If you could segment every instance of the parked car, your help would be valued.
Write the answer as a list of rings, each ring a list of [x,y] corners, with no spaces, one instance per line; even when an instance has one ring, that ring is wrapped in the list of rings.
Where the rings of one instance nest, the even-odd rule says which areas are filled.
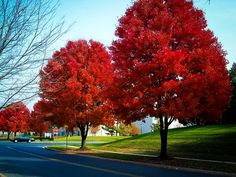
[[[9,140],[15,143],[20,142],[25,142],[32,143],[30,142],[35,141],[34,138],[27,136],[19,136],[21,137],[17,137],[13,139],[11,139]]]

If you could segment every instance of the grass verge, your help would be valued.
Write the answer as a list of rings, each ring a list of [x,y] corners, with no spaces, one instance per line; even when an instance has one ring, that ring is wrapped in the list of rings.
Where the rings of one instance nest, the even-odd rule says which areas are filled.
[[[236,165],[232,165],[221,163],[201,162],[188,160],[184,160],[176,159],[174,158],[169,160],[161,161],[156,157],[145,157],[134,155],[130,155],[126,154],[118,153],[101,152],[94,150],[82,151],[78,150],[78,146],[68,146],[67,148],[64,146],[49,146],[48,148],[50,149],[62,151],[69,153],[80,154],[93,156],[107,158],[125,160],[137,162],[147,163],[152,164],[165,165],[177,167],[191,168],[196,169],[206,170],[223,172],[232,173],[236,173]]]
[[[125,139],[130,137],[124,136],[88,136],[86,140],[86,141],[93,142],[102,142],[107,143],[120,140]],[[68,138],[68,142],[80,142],[81,140],[81,136],[69,136]],[[54,139],[54,142],[65,142],[66,138],[65,136],[60,136],[62,137],[58,137]]]
[[[168,143],[168,150],[170,155],[174,157],[180,157],[202,159],[210,160],[229,161],[236,162],[236,125],[210,125],[212,126],[192,127],[169,130]],[[149,133],[142,135],[114,140],[114,139],[109,141],[108,139],[112,137],[108,137],[107,143],[101,144],[96,144],[88,145],[89,149],[104,150],[118,152],[121,154],[108,153],[108,152],[91,151],[83,152],[88,155],[92,155],[102,157],[136,161],[181,167],[185,167],[192,168],[208,170],[236,173],[236,165],[231,164],[206,162],[202,162],[196,161],[175,159],[171,160],[163,161],[158,160],[158,158],[147,157],[143,157],[131,155],[123,154],[122,153],[133,153],[138,154],[157,155],[160,151],[160,142],[159,133]],[[82,153],[77,151],[74,148],[74,153]],[[65,150],[65,148],[58,148],[61,150]]]

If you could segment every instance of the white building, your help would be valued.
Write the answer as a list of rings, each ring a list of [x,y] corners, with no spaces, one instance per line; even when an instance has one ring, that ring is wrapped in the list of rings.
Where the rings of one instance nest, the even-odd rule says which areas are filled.
[[[104,126],[100,125],[99,128],[99,130],[95,133],[97,134],[92,134],[90,130],[88,132],[88,136],[110,136],[107,131],[105,131],[102,127]]]
[[[152,132],[152,130],[151,126],[154,124],[158,123],[158,119],[157,119],[154,117],[146,117],[146,118],[140,121],[138,121],[134,122],[140,130],[140,134]],[[89,136],[111,136],[108,131],[107,131],[102,128],[103,126],[104,125],[100,125],[96,134],[91,133],[91,129],[89,130],[88,135]],[[183,127],[183,125],[178,122],[180,121],[176,120],[174,121],[173,121],[169,127],[169,129]],[[66,134],[66,132],[64,128],[59,128],[58,136],[65,136]],[[78,135],[79,131],[77,127],[77,130],[75,127],[73,135]],[[47,136],[49,136],[48,133]],[[114,135],[115,137],[115,132]],[[117,127],[117,124],[116,125]]]
[[[141,134],[146,133],[152,132],[152,127],[151,129],[152,124],[154,124],[158,123],[158,119],[157,119],[154,117],[146,117],[146,118],[140,121],[137,121],[135,122],[137,126],[140,130],[140,132]],[[174,121],[173,121],[169,127],[169,129],[183,127],[183,125],[178,122],[180,121],[176,120]]]

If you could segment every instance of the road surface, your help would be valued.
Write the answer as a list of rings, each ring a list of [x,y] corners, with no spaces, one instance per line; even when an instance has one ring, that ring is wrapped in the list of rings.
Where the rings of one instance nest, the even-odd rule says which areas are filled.
[[[42,148],[44,146],[49,144],[43,143],[15,143],[3,141],[0,141],[0,172],[8,177],[78,177],[85,177],[138,177],[140,176],[151,177],[217,177],[217,175],[190,171],[177,170],[151,166],[118,161],[114,161],[107,159],[103,159],[79,155],[66,154],[54,151],[47,150]]]

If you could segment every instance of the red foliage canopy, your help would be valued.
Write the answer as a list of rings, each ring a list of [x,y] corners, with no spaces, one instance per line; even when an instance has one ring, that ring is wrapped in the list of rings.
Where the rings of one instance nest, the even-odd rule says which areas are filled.
[[[47,119],[48,113],[44,110],[42,106],[43,102],[44,101],[40,101],[36,103],[33,108],[34,109],[31,113],[31,122],[30,120],[31,130],[33,131],[41,134],[48,131],[50,129],[51,125],[49,121],[47,121]]]
[[[0,113],[0,129],[1,131],[5,131],[7,122],[7,119],[4,118],[2,112],[3,114],[3,110],[1,110]]]
[[[102,123],[109,123],[113,122],[110,115],[108,114],[109,110],[107,106],[107,101],[102,94],[111,82],[112,80],[112,70],[110,62],[110,57],[104,46],[101,43],[90,40],[89,42],[83,40],[72,42],[68,42],[67,46],[59,51],[55,52],[53,56],[49,61],[46,67],[40,72],[41,80],[40,82],[41,96],[48,104],[54,116],[54,122],[60,125],[83,126],[98,125]]]
[[[1,125],[1,130],[11,132],[25,132],[29,129],[30,113],[29,109],[25,106],[23,102],[17,102],[11,104],[3,110],[0,113],[0,122],[2,126]]]
[[[214,119],[220,117],[230,99],[230,87],[228,74],[226,68],[225,53],[211,30],[206,29],[207,25],[202,11],[193,7],[192,1],[180,0],[139,0],[134,3],[120,20],[116,32],[118,39],[113,42],[111,48],[116,77],[110,94],[114,107],[128,122],[142,118],[148,115],[154,116],[159,118],[164,117],[175,119],[186,119],[198,116]]]

